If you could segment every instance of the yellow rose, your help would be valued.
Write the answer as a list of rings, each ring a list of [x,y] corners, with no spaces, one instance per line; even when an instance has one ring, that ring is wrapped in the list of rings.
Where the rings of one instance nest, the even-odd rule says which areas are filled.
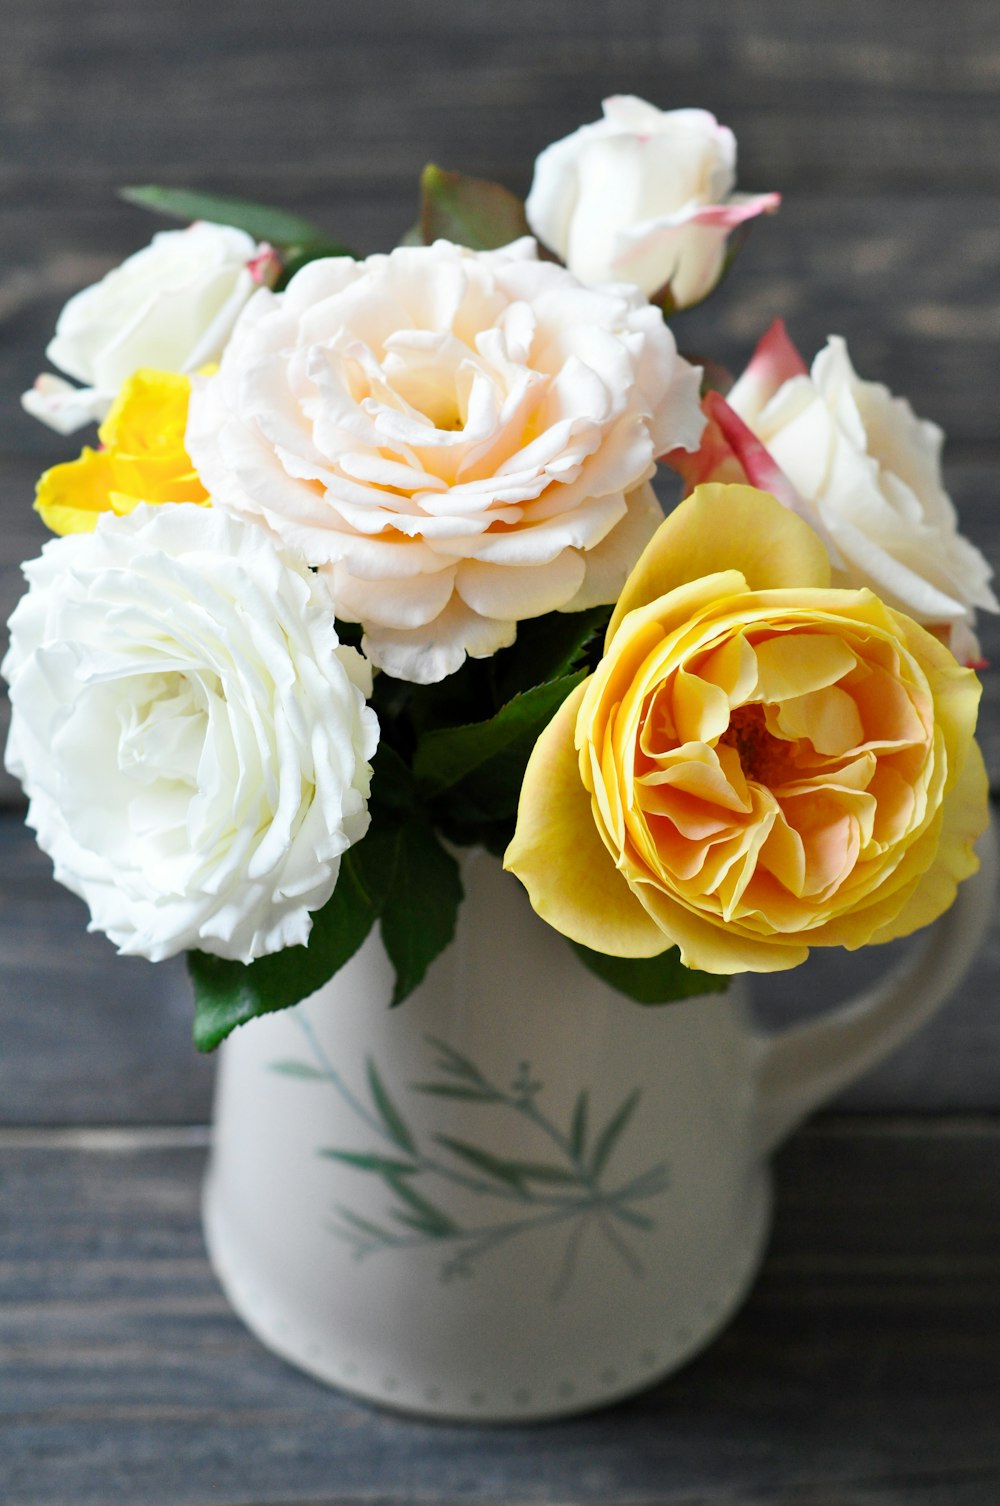
[[[525,884],[537,913],[558,930],[596,950],[619,956],[653,956],[676,944],[686,965],[715,973],[782,970],[804,961],[811,945],[859,946],[906,935],[940,915],[953,901],[957,884],[978,867],[972,845],[988,821],[986,777],[974,732],[980,685],[929,632],[864,590],[832,589],[826,549],[807,525],[766,494],[746,486],[701,486],[661,525],[632,573],[612,618],[601,664],[569,698],[538,741],[524,777],[516,831],[504,862]]]
[[[58,465],[45,472],[37,485],[35,506],[45,522],[57,535],[93,531],[101,513],[111,510],[119,514],[129,513],[140,503],[188,502],[207,503],[208,496],[185,449],[185,433],[191,386],[190,377],[166,371],[140,370],[126,381],[98,432],[102,447],[98,452],[86,447],[77,460]]]

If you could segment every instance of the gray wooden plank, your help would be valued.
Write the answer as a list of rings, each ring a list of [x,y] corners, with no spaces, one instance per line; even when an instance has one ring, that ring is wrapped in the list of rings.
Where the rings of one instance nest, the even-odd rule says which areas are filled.
[[[675,0],[669,7],[642,1],[511,0],[504,8],[429,0],[418,8],[396,0],[361,8],[342,0],[302,0],[281,12],[228,0],[195,11],[183,0],[168,0],[146,12],[114,0],[94,0],[82,26],[75,0],[7,0],[0,79],[9,143],[0,171],[3,190],[101,182],[112,163],[145,175],[151,163],[184,172],[196,163],[208,177],[220,165],[244,184],[324,172],[335,153],[358,182],[391,170],[408,179],[420,156],[460,155],[459,167],[523,172],[541,146],[595,115],[602,95],[630,90],[662,103],[711,106],[738,130],[749,181],[762,188],[819,182],[840,189],[1000,182],[995,136],[1000,34],[991,0],[912,0],[901,28],[892,7],[851,0],[833,7],[805,7],[792,0],[754,0],[736,7],[721,0]]]
[[[3,1197],[0,1230],[0,1490],[6,1506],[276,1506],[368,1503],[610,1503],[631,1506],[992,1506],[1000,1494],[1000,1132],[996,1122],[933,1124],[824,1122],[796,1138],[778,1160],[778,1223],[763,1275],[741,1315],[716,1345],[682,1372],[634,1401],[589,1418],[532,1429],[429,1426],[368,1409],[296,1373],[258,1347],[228,1311],[204,1260],[197,1215],[203,1149],[117,1135],[81,1147],[72,1137],[4,1136],[0,1144]]]
[[[105,937],[86,933],[87,911],[81,901],[53,881],[49,860],[37,849],[28,831],[12,830],[9,821],[2,824],[0,875],[0,1122],[21,1124],[118,1122],[149,1123],[203,1122],[208,1116],[213,1073],[211,1063],[196,1052],[191,1041],[193,1006],[182,960],[155,965],[138,958],[119,958]]]

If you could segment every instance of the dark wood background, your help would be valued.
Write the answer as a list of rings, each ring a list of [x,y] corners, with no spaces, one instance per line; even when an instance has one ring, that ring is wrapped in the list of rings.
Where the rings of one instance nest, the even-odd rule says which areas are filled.
[[[4,1506],[205,1506],[209,1503],[604,1502],[747,1506],[994,1506],[1000,1499],[1000,924],[961,994],[936,1022],[791,1143],[779,1160],[779,1222],[765,1274],[743,1316],[709,1355],[645,1398],[596,1419],[529,1432],[431,1428],[370,1413],[298,1376],[257,1348],[228,1313],[205,1264],[196,1215],[212,1069],[189,1048],[190,1004],[182,968],[115,959],[22,830],[20,790],[2,775],[0,802],[0,1493]],[[948,430],[947,479],[970,535],[1000,563],[1000,13],[995,0],[698,0],[532,0],[390,3],[122,0],[0,0],[0,611],[5,619],[21,588],[18,564],[45,540],[30,505],[37,472],[80,448],[23,416],[16,398],[43,366],[43,350],[65,298],[146,241],[159,223],[115,199],[117,185],[157,181],[243,193],[305,212],[362,252],[390,246],[414,217],[416,176],[426,159],[526,189],[537,150],[597,114],[604,94],[633,91],[663,106],[705,105],[738,132],[741,187],[785,194],[781,215],[759,225],[725,290],[676,326],[680,342],[740,366],[776,313],[810,356],[830,331],[845,334],[860,372],[885,381]],[[983,740],[994,785],[1000,782],[1000,623],[987,619]],[[784,979],[769,1015],[785,1019],[843,989],[844,970],[829,965]]]

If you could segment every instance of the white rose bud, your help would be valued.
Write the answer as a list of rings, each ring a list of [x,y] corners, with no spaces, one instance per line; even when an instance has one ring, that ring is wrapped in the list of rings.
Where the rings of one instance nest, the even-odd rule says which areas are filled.
[[[781,196],[775,193],[752,195],[733,193],[736,177],[736,142],[732,132],[704,110],[684,109],[664,112],[634,96],[616,96],[603,102],[604,118],[547,147],[538,157],[525,211],[533,232],[586,284],[630,280],[648,297],[667,289],[675,308],[687,307],[707,297],[723,273],[727,238],[735,227],[778,207]]]
[[[46,372],[21,399],[27,412],[63,434],[103,419],[124,382],[142,367],[190,374],[219,359],[239,312],[259,285],[273,281],[279,265],[274,252],[239,229],[199,221],[185,229],[161,232],[97,283],[76,294],[64,307],[46,353],[52,364],[86,386],[80,388]]]
[[[242,962],[308,940],[312,912],[330,899],[343,852],[366,833],[371,759],[378,741],[377,718],[365,702],[371,688],[371,668],[355,650],[338,644],[325,586],[297,557],[279,550],[263,531],[213,510],[180,503],[102,518],[95,532],[53,540],[24,570],[31,587],[10,619],[11,645],[1,670],[11,685],[12,719],[6,765],[22,782],[30,801],[28,818],[59,879],[91,906],[91,929],[105,932],[121,951],[157,961],[192,947]]]

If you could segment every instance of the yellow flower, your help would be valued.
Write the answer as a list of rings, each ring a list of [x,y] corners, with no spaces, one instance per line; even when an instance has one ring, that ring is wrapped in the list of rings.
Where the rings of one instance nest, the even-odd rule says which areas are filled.
[[[658,529],[628,581],[610,624],[602,663],[561,708],[535,747],[524,778],[516,831],[504,862],[525,884],[537,913],[564,934],[608,954],[642,958],[678,944],[684,964],[714,973],[781,970],[802,962],[813,944],[855,947],[908,934],[944,913],[959,883],[978,867],[972,845],[988,821],[986,773],[973,735],[980,684],[930,633],[865,590],[832,589],[826,549],[806,524],[767,495],[747,486],[699,487]]]
[[[37,486],[35,506],[45,522],[57,535],[93,531],[101,513],[111,510],[120,514],[130,513],[139,503],[189,502],[206,503],[209,498],[185,449],[185,433],[191,384],[188,376],[164,371],[140,370],[126,381],[98,432],[102,447],[98,452],[86,447],[77,460],[55,466],[43,474]]]

